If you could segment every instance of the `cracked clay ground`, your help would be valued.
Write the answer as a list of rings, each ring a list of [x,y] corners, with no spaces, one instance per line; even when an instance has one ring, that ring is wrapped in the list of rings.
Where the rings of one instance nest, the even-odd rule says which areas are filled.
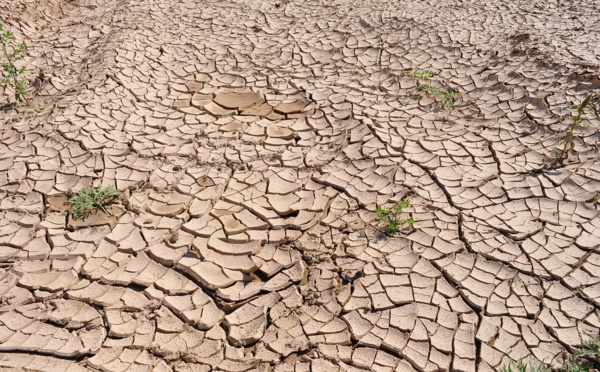
[[[568,124],[559,120],[571,103],[600,92],[600,28],[598,2],[591,0],[389,0],[293,0],[281,3],[273,0],[7,0],[0,2],[0,21],[28,46],[28,78],[42,75],[30,104],[0,113],[0,368],[48,371],[493,371],[511,359],[533,358],[557,365],[584,340],[598,337],[600,326],[600,182],[599,121],[594,119],[578,133],[577,147],[563,166],[556,162],[557,145]],[[67,219],[64,193],[100,183],[124,190],[124,200],[84,222]],[[415,225],[390,238],[376,229],[375,204],[392,205],[408,196]],[[434,100],[418,91],[409,71],[427,69],[440,73],[431,81],[461,94],[453,108],[441,109]]]

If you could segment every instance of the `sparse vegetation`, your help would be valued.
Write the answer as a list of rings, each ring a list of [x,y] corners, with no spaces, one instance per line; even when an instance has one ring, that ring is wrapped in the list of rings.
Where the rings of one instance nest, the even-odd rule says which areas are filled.
[[[516,361],[512,361],[507,365],[501,367],[500,372],[580,372],[588,372],[600,370],[600,338],[591,340],[584,341],[581,348],[575,351],[568,362],[563,366],[556,368],[549,368],[541,362],[533,359],[526,365],[522,360]]]
[[[404,198],[401,202],[388,209],[378,205],[376,207],[377,218],[385,233],[391,236],[397,234],[401,230],[404,225],[413,226],[414,222],[412,216],[405,219],[401,217],[405,209],[411,205],[410,200]]]
[[[418,89],[423,92],[429,95],[433,95],[436,99],[441,104],[441,108],[451,108],[459,97],[458,93],[454,91],[441,88],[433,85],[428,82],[430,78],[438,74],[434,72],[429,70],[422,71],[412,71],[408,74],[416,79]]]
[[[432,85],[425,84],[421,86],[423,91],[428,94],[432,94],[437,97],[437,98],[442,104],[444,108],[451,108],[456,100],[458,99],[459,95],[457,92],[452,91],[443,89]]]
[[[18,44],[15,42],[15,38],[12,32],[3,29],[3,25],[0,25],[0,47],[2,50],[2,55],[4,59],[0,61],[0,65],[3,71],[3,75],[1,83],[6,91],[8,86],[11,86],[14,91],[14,97],[16,101],[27,100],[26,96],[28,95],[26,84],[26,79],[22,76],[26,70],[25,66],[18,67],[14,64],[21,59],[25,49],[24,43]]]
[[[426,81],[430,78],[437,75],[435,72],[429,70],[425,70],[423,71],[412,71],[408,74],[413,77],[417,80],[417,84],[419,85],[421,81]]]
[[[597,115],[591,105],[592,95],[590,93],[581,104],[572,104],[568,110],[569,114],[558,120],[561,122],[567,119],[571,119],[572,123],[566,129],[564,138],[560,141],[558,145],[562,145],[562,149],[559,155],[559,161],[561,164],[567,159],[569,155],[575,148],[575,135],[579,128],[582,127],[585,121],[589,121],[589,117],[593,117]]]
[[[569,362],[558,370],[562,372],[572,372],[595,371],[600,370],[600,338],[584,341],[581,348],[575,351]]]
[[[549,372],[549,369],[542,363],[533,359],[531,359],[527,365],[522,360],[517,361],[519,362],[511,361],[507,366],[503,366],[500,370],[500,372]]]
[[[105,207],[116,200],[121,194],[122,192],[110,186],[105,187],[101,184],[96,187],[92,187],[76,191],[72,191],[67,203],[71,207],[73,220],[83,219],[90,215],[99,209],[109,214]]]

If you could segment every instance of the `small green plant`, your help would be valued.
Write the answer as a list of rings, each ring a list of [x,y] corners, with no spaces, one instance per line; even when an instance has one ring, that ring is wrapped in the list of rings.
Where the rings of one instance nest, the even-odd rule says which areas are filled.
[[[598,339],[593,339],[587,340],[582,342],[582,348],[576,351],[574,355],[581,356],[600,356],[600,338]]]
[[[427,84],[421,85],[422,90],[428,94],[432,94],[437,97],[438,100],[441,101],[443,108],[449,108],[453,106],[455,101],[458,99],[459,95],[458,93],[453,91],[442,89],[438,87]]]
[[[582,347],[574,352],[569,362],[560,368],[559,371],[564,372],[580,372],[598,370],[600,367],[600,338],[583,341]]]
[[[416,79],[417,86],[419,90],[426,93],[426,94],[435,96],[437,100],[441,102],[441,108],[451,108],[454,104],[455,101],[459,98],[459,94],[457,92],[440,88],[429,83],[429,78],[438,75],[434,72],[429,70],[422,71],[412,71],[408,74]]]
[[[572,123],[567,128],[565,132],[565,137],[560,141],[558,145],[563,147],[559,155],[559,161],[561,164],[567,159],[569,155],[575,148],[575,135],[577,130],[581,127],[585,121],[589,121],[589,116],[593,117],[596,116],[594,109],[590,105],[592,98],[592,94],[589,94],[581,104],[573,104],[569,107],[567,115],[559,119],[559,123],[567,119],[571,119]]]
[[[589,369],[577,364],[568,364],[564,366],[562,366],[559,370],[559,371],[564,372],[587,372],[591,370]]]
[[[66,203],[71,207],[73,219],[77,220],[85,218],[98,209],[100,209],[107,214],[109,214],[105,207],[116,200],[122,193],[111,186],[105,187],[101,183],[98,187],[93,187],[71,192],[71,196]]]
[[[539,361],[530,358],[529,364],[525,364],[522,359],[517,362],[511,360],[508,365],[504,366],[500,369],[500,372],[549,372],[549,370],[544,364]]]
[[[584,341],[581,348],[574,351],[573,355],[569,358],[569,362],[559,367],[548,368],[541,362],[531,359],[527,365],[522,360],[516,361],[510,361],[508,365],[502,366],[500,370],[502,372],[547,372],[551,371],[570,372],[588,372],[600,370],[600,338]]]
[[[414,77],[417,81],[418,85],[421,81],[426,81],[430,78],[437,75],[438,74],[434,72],[429,70],[426,70],[422,71],[411,71],[408,75]]]
[[[27,98],[28,92],[26,86],[26,79],[21,77],[26,71],[26,66],[18,67],[14,63],[22,59],[22,55],[25,50],[25,45],[15,43],[13,33],[7,30],[5,31],[0,24],[0,47],[5,60],[0,61],[0,65],[3,71],[3,77],[1,81],[5,90],[10,84],[14,90],[14,96],[16,101],[20,101],[24,99],[27,103]]]
[[[382,226],[385,233],[389,235],[394,235],[405,225],[413,226],[414,222],[412,216],[406,219],[401,218],[405,208],[409,207],[411,204],[409,199],[403,199],[401,202],[388,209],[376,204],[376,212],[378,221]]]

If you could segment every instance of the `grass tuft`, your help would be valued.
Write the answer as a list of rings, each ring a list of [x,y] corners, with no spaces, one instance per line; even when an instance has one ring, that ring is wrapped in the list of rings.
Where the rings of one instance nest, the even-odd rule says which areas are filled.
[[[508,365],[504,366],[500,369],[500,372],[548,372],[550,371],[543,363],[533,359],[531,359],[528,364],[524,364],[523,360],[515,361],[510,361]]]
[[[71,196],[66,203],[71,207],[72,212],[72,216],[74,220],[84,219],[99,209],[109,214],[105,207],[116,200],[121,195],[121,191],[117,190],[111,186],[105,187],[101,184],[96,187],[92,187],[71,192]]]
[[[600,371],[600,338],[584,341],[581,348],[574,351],[568,362],[562,366],[558,367],[549,368],[541,362],[531,358],[529,364],[525,364],[522,360],[516,361],[512,361],[500,368],[500,372],[585,372]]]
[[[561,367],[558,371],[565,372],[597,371],[600,367],[600,338],[583,341],[581,348],[577,349],[573,354],[568,363]]]

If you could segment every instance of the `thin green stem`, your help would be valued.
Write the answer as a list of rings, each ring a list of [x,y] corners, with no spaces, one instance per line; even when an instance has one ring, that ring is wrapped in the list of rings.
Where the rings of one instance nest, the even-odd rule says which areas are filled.
[[[12,54],[8,52],[7,47],[10,41],[14,39],[13,33],[7,32],[2,35],[2,51],[7,61],[7,70],[8,75],[7,79],[12,79],[12,84],[14,85],[15,93],[15,98],[19,100],[23,99],[28,104],[29,102],[26,96],[27,92],[24,88],[22,81],[19,81],[17,77],[23,72],[17,68],[14,63],[13,57],[17,57],[17,54],[21,53],[24,48],[23,44],[19,44],[18,48],[13,47],[13,52]],[[0,32],[2,29],[0,26]]]
[[[594,116],[594,111],[589,109],[589,105],[592,98],[592,94],[588,94],[586,98],[581,104],[571,106],[576,109],[576,116],[571,115],[570,117],[573,122],[566,130],[566,135],[563,141],[563,148],[559,156],[559,160],[561,164],[564,163],[569,153],[575,149],[575,133],[582,125],[582,123],[585,119],[585,114],[589,113]]]

